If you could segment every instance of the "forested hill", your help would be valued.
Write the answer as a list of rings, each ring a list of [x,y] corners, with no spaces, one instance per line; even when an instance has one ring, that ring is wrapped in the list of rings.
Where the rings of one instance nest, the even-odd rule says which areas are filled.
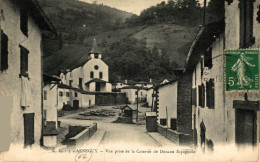
[[[161,80],[165,78],[171,78],[173,76],[173,69],[183,67],[189,49],[197,33],[202,22],[203,9],[196,0],[183,0],[163,2],[144,10],[140,16],[134,15],[101,5],[89,4],[71,0],[44,0],[49,2],[42,6],[43,8],[57,29],[59,33],[63,33],[60,37],[61,43],[59,43],[61,48],[55,52],[52,47],[54,41],[45,41],[45,48],[47,55],[44,60],[44,72],[50,74],[57,74],[59,70],[65,68],[72,69],[82,64],[88,60],[88,53],[90,50],[94,36],[95,36],[99,47],[103,54],[103,60],[109,65],[110,79],[111,82],[122,79],[143,80],[149,80],[149,78]],[[225,0],[211,0],[207,8],[206,23],[220,19],[223,15],[222,11],[223,7],[222,3]],[[79,19],[81,13],[87,9],[80,7],[84,5],[94,7],[91,14],[86,17]],[[97,8],[105,8],[116,11],[112,11],[108,13],[119,13],[117,14],[110,14],[104,15],[104,11]],[[60,15],[57,14],[64,13],[65,18],[59,20]],[[64,12],[65,8],[70,13],[70,9],[74,11],[70,14]],[[57,7],[49,7],[55,2]],[[73,8],[70,3],[78,6]],[[59,4],[55,1],[62,1],[62,4]]]

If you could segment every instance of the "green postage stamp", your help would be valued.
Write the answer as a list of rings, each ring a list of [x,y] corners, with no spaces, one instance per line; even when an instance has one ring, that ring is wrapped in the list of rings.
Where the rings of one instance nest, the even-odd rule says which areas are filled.
[[[225,50],[225,69],[226,87],[226,91],[248,90],[259,90],[259,50],[247,50],[241,49],[243,50]]]

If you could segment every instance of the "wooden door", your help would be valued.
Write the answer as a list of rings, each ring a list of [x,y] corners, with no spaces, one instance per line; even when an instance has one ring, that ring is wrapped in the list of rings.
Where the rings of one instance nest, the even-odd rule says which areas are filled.
[[[252,110],[236,109],[236,133],[235,131],[236,139],[236,143],[238,146],[247,145],[254,145],[256,142],[256,113],[253,111]]]
[[[30,113],[22,115],[24,116],[24,145],[25,147],[28,146],[32,145],[34,142],[34,113]]]

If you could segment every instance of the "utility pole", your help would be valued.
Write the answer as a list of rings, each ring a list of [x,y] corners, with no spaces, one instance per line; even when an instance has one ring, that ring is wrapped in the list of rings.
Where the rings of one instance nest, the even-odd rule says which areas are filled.
[[[136,120],[136,124],[138,121],[138,101],[139,103],[138,99],[139,87],[136,92],[137,92],[136,96],[137,94],[137,111]]]
[[[203,24],[201,25],[205,26],[206,12],[206,6],[207,0],[204,0],[204,4],[203,15]]]

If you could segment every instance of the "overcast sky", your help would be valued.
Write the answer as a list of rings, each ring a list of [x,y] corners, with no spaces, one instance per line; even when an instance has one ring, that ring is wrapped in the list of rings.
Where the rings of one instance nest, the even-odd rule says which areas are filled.
[[[139,15],[142,10],[154,5],[163,1],[163,0],[81,0],[89,3],[93,3],[95,1],[99,4],[103,3],[105,5],[120,9],[121,10],[128,11],[126,12],[131,12],[135,14]],[[200,3],[203,3],[203,0],[200,0]],[[164,0],[166,2],[169,0]]]

